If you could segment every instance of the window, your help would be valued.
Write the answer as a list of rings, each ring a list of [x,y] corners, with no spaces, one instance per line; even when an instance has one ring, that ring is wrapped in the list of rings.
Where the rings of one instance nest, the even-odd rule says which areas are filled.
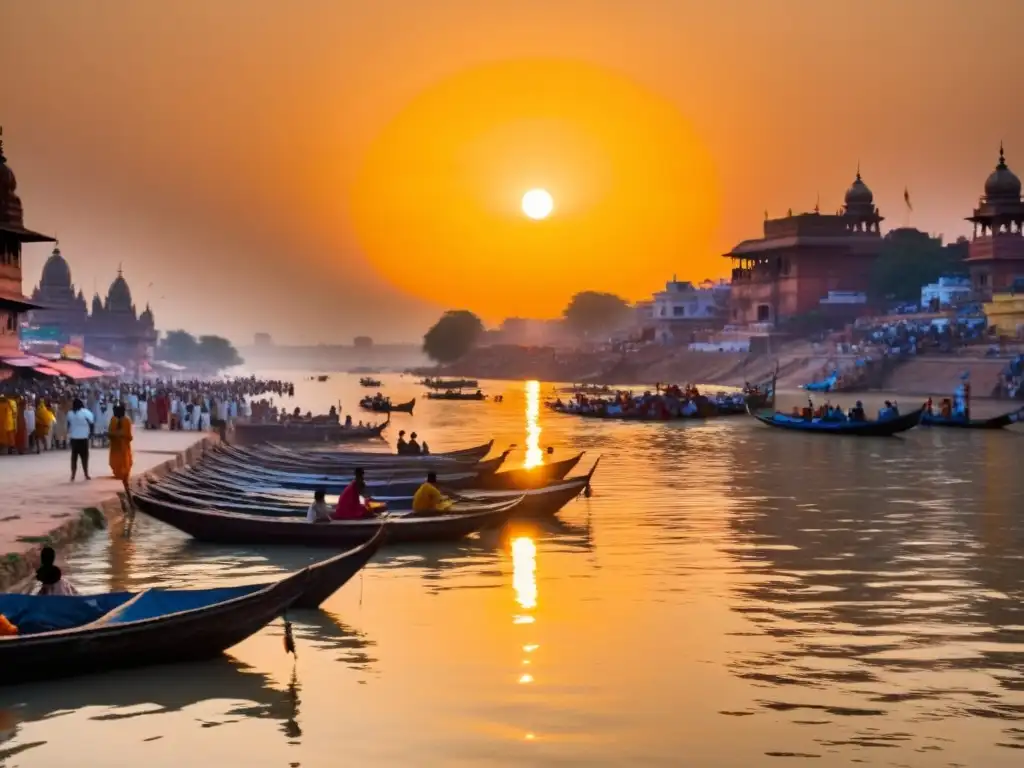
[[[757,308],[757,321],[762,323],[765,322],[769,322],[771,318],[771,310],[769,305],[763,304],[759,304]]]
[[[673,317],[681,317],[685,316],[686,312],[685,311],[685,307],[678,305],[673,305]]]

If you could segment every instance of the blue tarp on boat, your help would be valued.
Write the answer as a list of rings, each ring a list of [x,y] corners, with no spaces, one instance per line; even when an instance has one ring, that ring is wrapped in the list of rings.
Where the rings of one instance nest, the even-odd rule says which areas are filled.
[[[19,634],[24,635],[78,627],[96,620],[135,596],[130,591],[86,596],[65,596],[55,595],[47,596],[16,594],[0,594],[0,612],[13,624],[18,627]]]
[[[264,588],[265,584],[193,590],[170,590],[154,589],[143,592],[124,592],[93,595],[71,596],[0,594],[0,612],[13,624],[18,627],[19,635],[28,635],[83,626],[97,620],[137,597],[135,601],[125,607],[123,611],[109,618],[109,623],[127,623],[209,606],[251,594]]]
[[[818,391],[827,392],[831,391],[837,382],[839,377],[839,373],[836,369],[832,374],[825,379],[820,381],[814,382],[804,385],[803,389],[810,391]]]

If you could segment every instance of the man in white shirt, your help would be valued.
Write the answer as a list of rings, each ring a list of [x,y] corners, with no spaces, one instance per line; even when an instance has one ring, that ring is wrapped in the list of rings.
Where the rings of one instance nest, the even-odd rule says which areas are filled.
[[[72,410],[68,412],[67,418],[68,436],[71,452],[71,481],[76,479],[78,462],[80,458],[85,479],[90,480],[88,468],[89,450],[89,444],[95,421],[94,417],[91,411],[85,408],[81,400],[75,397],[72,406]]]

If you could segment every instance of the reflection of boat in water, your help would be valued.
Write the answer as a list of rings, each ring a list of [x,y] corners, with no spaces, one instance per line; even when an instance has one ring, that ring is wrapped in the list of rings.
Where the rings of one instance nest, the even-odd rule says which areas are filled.
[[[180,711],[205,701],[228,700],[235,701],[224,712],[225,716],[286,720],[290,715],[290,693],[274,688],[269,677],[234,659],[222,657],[203,662],[117,671],[104,675],[99,686],[95,680],[46,682],[15,688],[0,689],[0,713],[6,710],[19,722],[33,722],[88,708],[104,709],[94,719],[108,720],[131,719]]]

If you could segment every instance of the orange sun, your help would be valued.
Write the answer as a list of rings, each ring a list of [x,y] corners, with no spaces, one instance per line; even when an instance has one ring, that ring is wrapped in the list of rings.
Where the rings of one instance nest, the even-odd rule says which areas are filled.
[[[493,64],[458,74],[422,92],[378,135],[365,156],[351,195],[351,212],[358,239],[370,263],[397,289],[450,307],[471,309],[490,321],[509,316],[557,316],[573,292],[585,289],[612,291],[632,300],[647,297],[672,273],[686,273],[688,262],[708,263],[710,241],[717,222],[718,200],[713,163],[698,136],[673,104],[624,77],[587,64],[542,59]]]

